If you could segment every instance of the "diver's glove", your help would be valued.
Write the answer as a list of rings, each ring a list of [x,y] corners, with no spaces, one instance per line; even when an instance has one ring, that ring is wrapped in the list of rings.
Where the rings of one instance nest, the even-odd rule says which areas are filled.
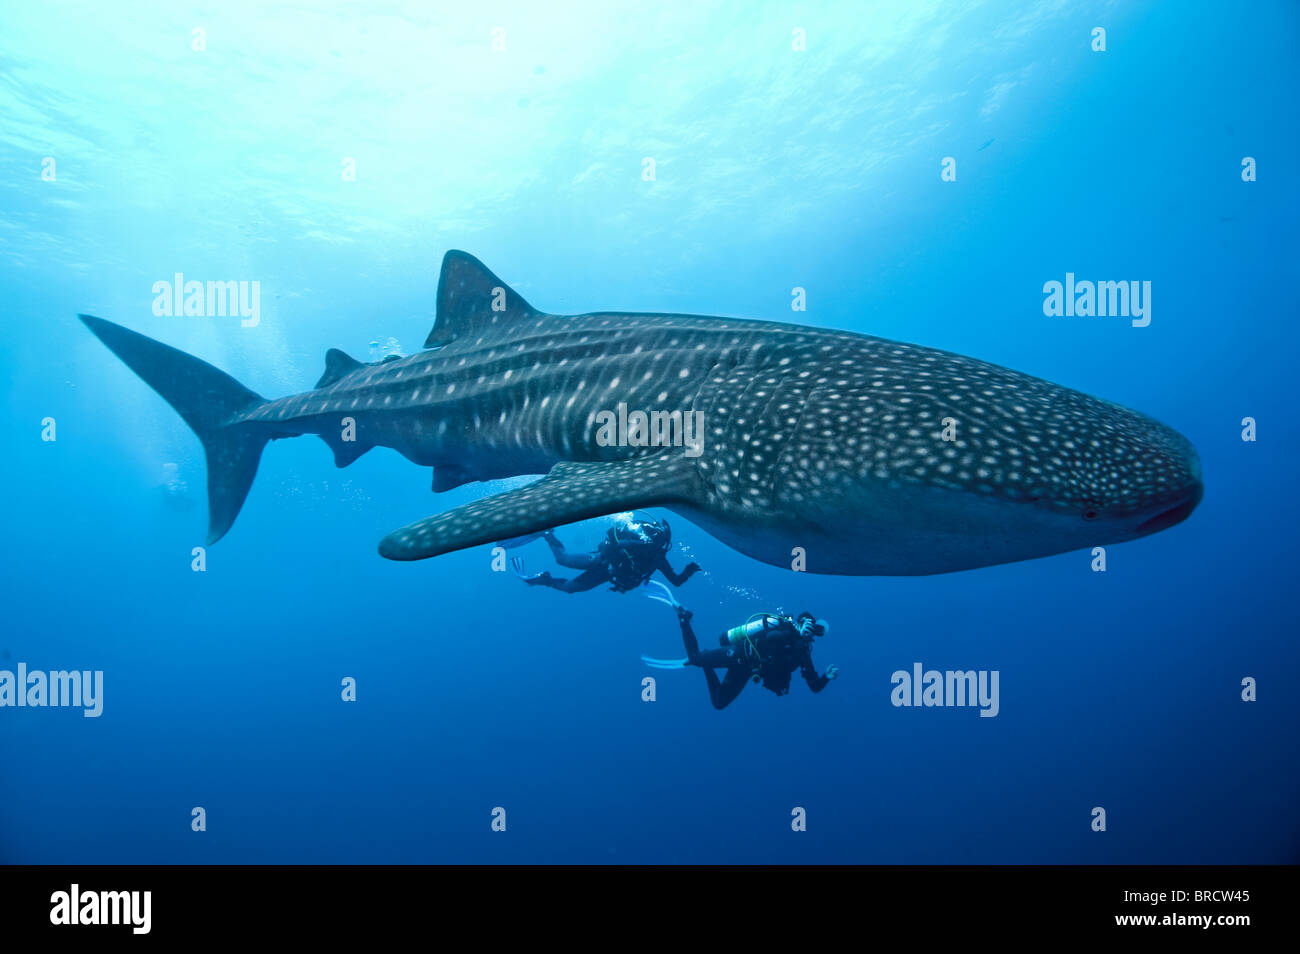
[[[839,667],[833,664],[828,666],[825,673],[826,678],[831,681],[835,680],[838,676],[839,672]]]

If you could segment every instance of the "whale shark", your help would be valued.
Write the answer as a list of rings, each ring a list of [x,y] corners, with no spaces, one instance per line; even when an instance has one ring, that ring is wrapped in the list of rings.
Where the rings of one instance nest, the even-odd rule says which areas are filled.
[[[210,544],[227,534],[246,498],[267,442],[307,434],[320,435],[343,468],[377,445],[393,449],[417,465],[431,467],[435,494],[472,482],[544,474],[534,482],[425,517],[382,537],[378,553],[391,560],[417,560],[600,516],[655,506],[680,514],[727,545],[767,564],[837,575],[923,575],[973,569],[1132,540],[1174,526],[1192,514],[1204,491],[1196,449],[1178,431],[1134,410],[975,358],[857,333],[751,319],[623,312],[553,315],[539,311],[471,255],[451,250],[441,266],[433,328],[419,353],[366,364],[331,348],[315,389],[269,401],[197,358],[101,318],[79,316],[95,335],[176,410],[201,439],[207,462]],[[697,421],[700,433],[689,449],[673,437],[683,421]]]

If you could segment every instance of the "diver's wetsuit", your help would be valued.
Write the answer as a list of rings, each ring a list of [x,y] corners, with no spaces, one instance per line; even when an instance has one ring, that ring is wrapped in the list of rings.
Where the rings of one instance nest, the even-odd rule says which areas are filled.
[[[712,704],[718,709],[723,709],[739,695],[751,677],[758,676],[765,687],[780,696],[788,693],[793,672],[798,668],[812,693],[819,693],[830,681],[830,676],[817,673],[811,658],[812,636],[801,635],[789,620],[782,619],[780,626],[764,634],[755,646],[761,658],[756,658],[751,649],[722,648],[701,652],[690,622],[693,613],[680,607],[678,615],[689,664],[703,668]],[[725,677],[720,682],[714,669],[725,669]]]
[[[557,564],[563,567],[584,571],[572,579],[562,579],[543,573],[525,580],[529,585],[543,585],[568,593],[584,592],[609,581],[615,591],[622,592],[641,586],[657,569],[673,586],[680,586],[701,568],[692,562],[679,574],[671,567],[662,548],[652,542],[622,541],[606,536],[595,552],[569,552],[551,530],[544,535]]]

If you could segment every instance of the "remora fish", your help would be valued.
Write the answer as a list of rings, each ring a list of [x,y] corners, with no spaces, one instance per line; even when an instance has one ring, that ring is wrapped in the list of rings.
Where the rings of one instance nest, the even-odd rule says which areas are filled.
[[[453,250],[444,258],[435,323],[422,353],[365,365],[333,349],[314,391],[268,401],[192,356],[98,318],[80,316],[97,336],[178,411],[200,438],[207,454],[211,544],[226,534],[243,504],[267,441],[309,433],[322,436],[343,468],[373,446],[389,446],[419,465],[432,466],[435,493],[472,481],[545,472],[531,485],[466,504],[399,529],[380,541],[380,554],[393,560],[416,560],[601,515],[657,505],[680,513],[735,549],[772,565],[790,566],[794,548],[803,548],[809,572],[860,575],[920,575],[968,569],[1129,540],[1173,526],[1189,516],[1203,495],[1199,462],[1192,445],[1177,432],[1139,413],[1036,378],[960,355],[853,333],[750,320],[669,314],[601,313],[559,317],[538,312],[471,255]],[[703,452],[691,457],[681,446],[606,446],[598,437],[598,414],[626,408],[702,414]],[[355,440],[345,440],[345,417],[353,421]]]

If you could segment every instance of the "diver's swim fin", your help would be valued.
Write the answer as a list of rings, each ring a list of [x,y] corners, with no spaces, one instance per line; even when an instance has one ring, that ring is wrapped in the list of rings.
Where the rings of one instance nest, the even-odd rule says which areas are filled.
[[[544,531],[530,533],[520,536],[498,541],[496,545],[506,549],[513,549],[521,547],[538,539],[544,535]]]
[[[398,529],[385,537],[378,546],[380,554],[389,559],[405,561],[423,559],[472,546],[525,535],[572,522],[647,506],[691,501],[696,495],[697,472],[692,461],[672,451],[623,461],[605,462],[563,462],[556,464],[545,478],[516,490],[478,500]]]
[[[658,659],[642,655],[641,660],[644,664],[651,668],[663,670],[669,670],[684,669],[688,664],[688,659],[684,659],[668,660]]]

